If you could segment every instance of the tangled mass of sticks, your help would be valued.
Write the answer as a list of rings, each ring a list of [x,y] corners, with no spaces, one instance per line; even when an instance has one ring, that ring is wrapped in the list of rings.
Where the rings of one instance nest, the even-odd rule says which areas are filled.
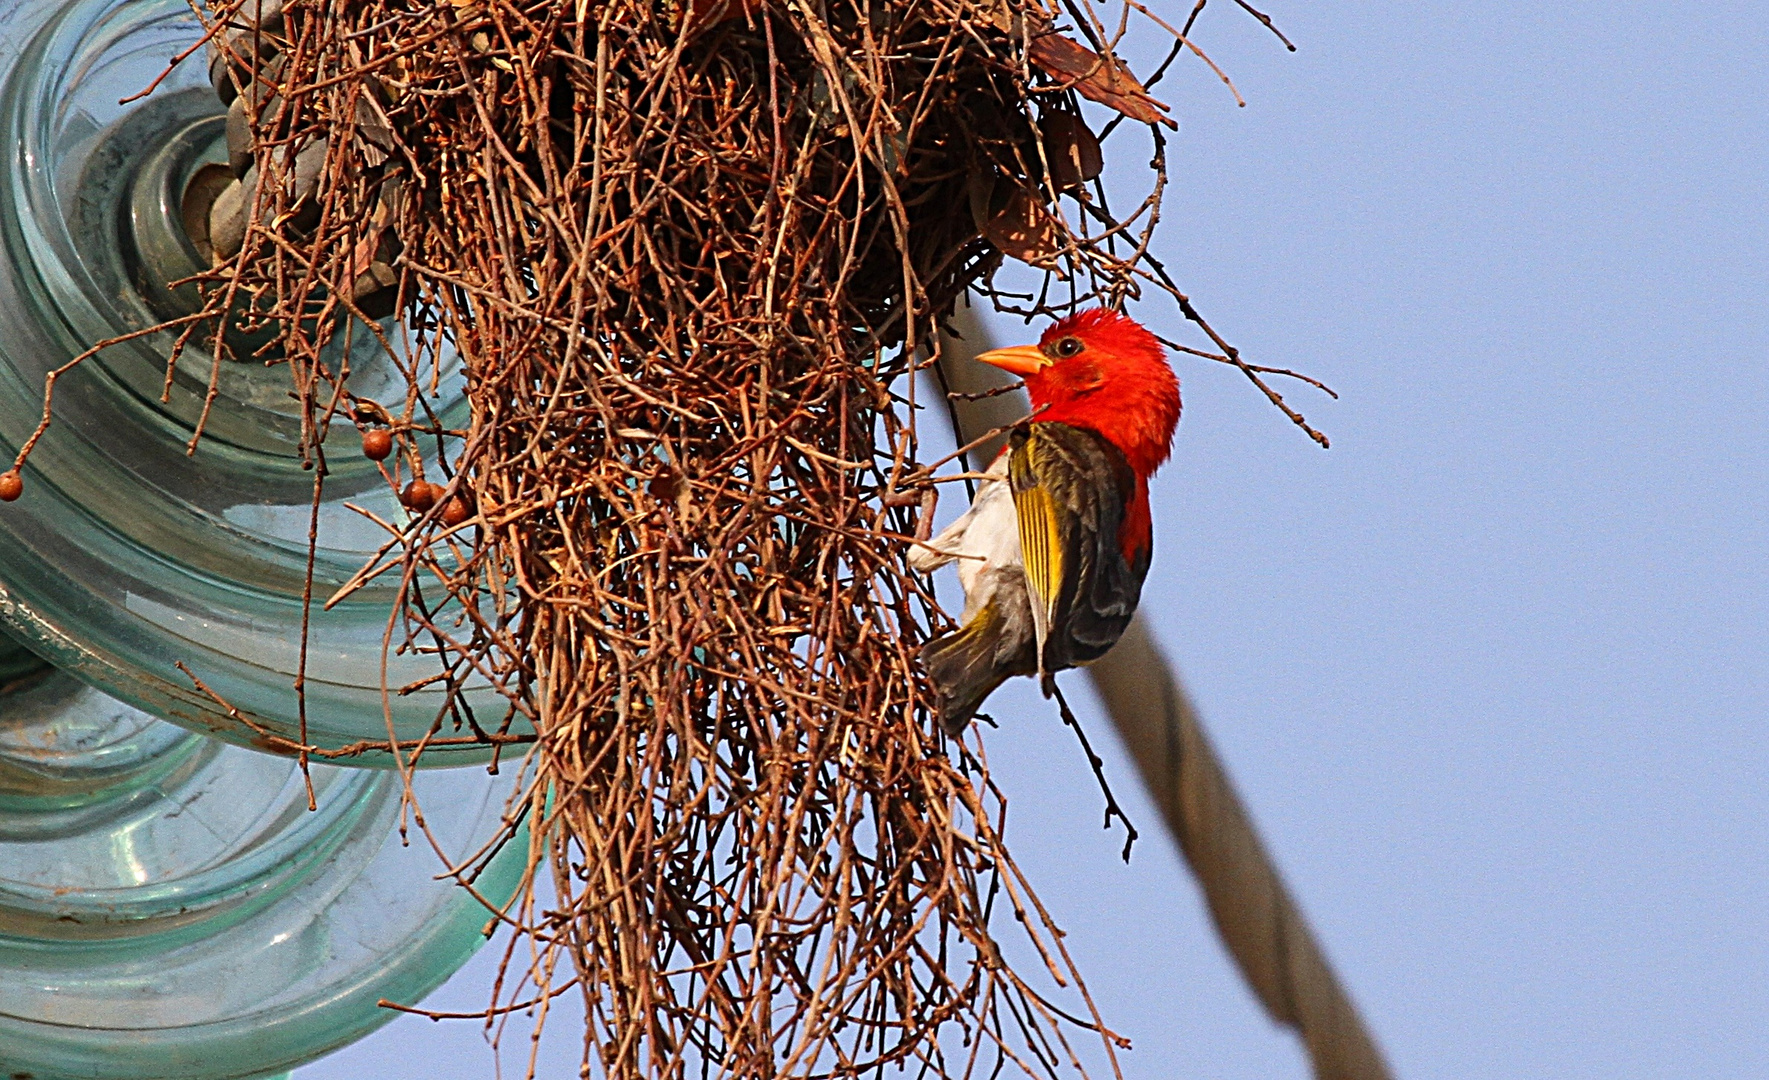
[[[1090,1031],[1114,1070],[1121,1043],[1094,1009],[1057,930],[1001,843],[1004,801],[978,756],[941,736],[916,652],[951,620],[905,557],[930,508],[934,474],[918,455],[917,417],[946,417],[917,375],[937,360],[942,322],[968,290],[1030,315],[1166,292],[1214,346],[1194,352],[1239,366],[1295,422],[1319,438],[1199,317],[1149,250],[1166,178],[1166,109],[1122,63],[1111,45],[1128,31],[1170,34],[1173,63],[1206,0],[1174,27],[1133,0],[1109,20],[1081,1],[1002,0],[231,0],[201,10],[236,159],[192,233],[212,256],[204,315],[181,323],[178,345],[233,362],[285,362],[306,415],[304,452],[319,468],[346,445],[381,461],[409,516],[391,528],[385,561],[404,581],[391,649],[432,652],[454,697],[496,689],[506,714],[445,709],[437,729],[529,746],[536,781],[523,804],[531,845],[528,885],[501,918],[517,928],[487,1021],[575,994],[586,1015],[585,1070],[613,1077],[860,1075],[890,1064],[933,1075],[1049,1074],[1082,1064],[1074,1031]],[[406,380],[404,400],[357,398],[335,340],[370,333]],[[1101,139],[1131,136],[1148,197],[1120,214],[1108,202]],[[1047,969],[1035,984],[1002,958],[990,921],[1008,908]],[[464,372],[468,426],[448,428],[431,408],[432,392],[452,370]],[[1005,259],[1043,273],[1041,290],[1013,296],[994,283]]]

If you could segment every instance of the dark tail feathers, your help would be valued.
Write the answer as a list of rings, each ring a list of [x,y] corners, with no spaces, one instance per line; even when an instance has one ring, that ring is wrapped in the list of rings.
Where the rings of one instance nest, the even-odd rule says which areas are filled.
[[[941,721],[947,732],[955,736],[961,734],[988,696],[1010,676],[1030,673],[1032,667],[1022,663],[999,664],[999,656],[1003,642],[992,610],[985,610],[956,632],[944,635],[926,644],[921,651],[922,663],[940,696]]]

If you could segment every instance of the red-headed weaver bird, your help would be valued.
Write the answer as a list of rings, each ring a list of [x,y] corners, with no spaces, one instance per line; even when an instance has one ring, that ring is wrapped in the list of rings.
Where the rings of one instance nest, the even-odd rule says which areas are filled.
[[[961,732],[987,697],[1010,676],[1052,674],[1099,658],[1118,641],[1135,611],[1153,552],[1148,480],[1168,458],[1181,409],[1179,383],[1157,338],[1135,321],[1110,309],[1093,309],[1066,317],[1047,328],[1038,345],[991,350],[976,358],[1023,377],[1034,410],[1030,421],[1015,428],[965,515],[909,555],[913,567],[926,573],[955,559],[966,600],[960,629],[929,642],[922,650],[922,662],[939,696],[943,724],[953,734]]]

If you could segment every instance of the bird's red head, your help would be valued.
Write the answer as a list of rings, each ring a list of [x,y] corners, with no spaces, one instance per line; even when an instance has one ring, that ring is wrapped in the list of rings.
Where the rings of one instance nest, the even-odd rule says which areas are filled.
[[[976,358],[1023,377],[1035,411],[1034,420],[1060,422],[1095,431],[1117,445],[1139,477],[1148,478],[1170,455],[1172,438],[1181,412],[1180,383],[1166,360],[1166,351],[1158,339],[1136,321],[1112,309],[1096,308],[1065,317],[1046,329],[1038,345],[992,350]]]

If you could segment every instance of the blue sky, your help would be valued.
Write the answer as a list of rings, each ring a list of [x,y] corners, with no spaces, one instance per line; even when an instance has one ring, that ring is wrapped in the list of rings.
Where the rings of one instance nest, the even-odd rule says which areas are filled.
[[[1193,35],[1234,78],[1250,105],[1242,110],[1199,63],[1183,60],[1159,90],[1180,120],[1160,253],[1204,312],[1252,361],[1307,369],[1342,393],[1335,403],[1298,388],[1291,397],[1335,442],[1317,450],[1229,369],[1180,359],[1187,406],[1174,461],[1156,482],[1157,556],[1144,603],[1295,891],[1403,1078],[1769,1076],[1769,578],[1769,439],[1763,418],[1769,398],[1769,27],[1757,5],[1664,3],[1269,5],[1300,51],[1291,55],[1227,0],[1216,0]],[[989,741],[997,777],[1015,798],[1010,840],[1062,922],[1106,1012],[1135,1042],[1129,1077],[1306,1077],[1297,1044],[1265,1021],[1220,953],[1192,885],[1119,757],[1107,763],[1146,838],[1128,869],[1100,829],[1091,777],[1050,709],[1026,686],[991,703],[1007,725]],[[473,1026],[407,1021],[296,1075],[302,1079],[490,1076],[491,1061]],[[436,1001],[466,1007],[482,1000],[488,971],[476,961]],[[1169,334],[1182,331],[1176,312],[1152,298],[1135,312]],[[543,1076],[574,1075],[576,1047],[561,1039]],[[1145,72],[1161,42],[1151,33],[1125,50]]]

